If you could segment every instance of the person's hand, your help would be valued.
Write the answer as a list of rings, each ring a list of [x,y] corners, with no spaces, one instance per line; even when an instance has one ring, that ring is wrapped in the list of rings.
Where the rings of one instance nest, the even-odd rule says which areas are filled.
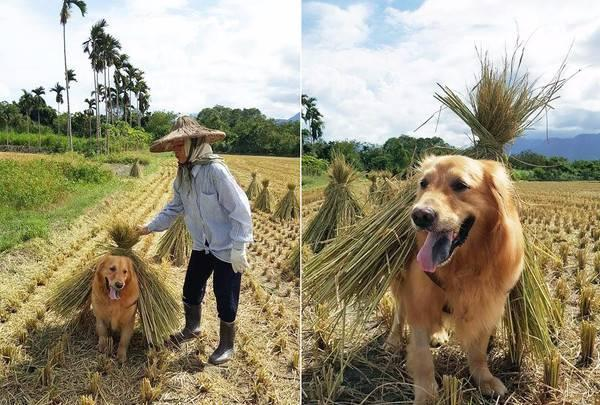
[[[233,248],[231,252],[231,261],[232,267],[234,272],[242,274],[245,270],[249,268],[249,264],[246,255],[246,251],[245,246],[241,248]]]
[[[136,229],[137,232],[140,236],[147,235],[150,233],[151,233],[147,226],[137,226]]]

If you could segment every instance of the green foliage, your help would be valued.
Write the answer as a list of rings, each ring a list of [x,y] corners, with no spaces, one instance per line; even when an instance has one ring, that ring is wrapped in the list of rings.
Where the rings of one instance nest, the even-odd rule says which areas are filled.
[[[600,180],[600,160],[592,161],[587,161],[583,160],[570,162],[566,159],[561,157],[546,157],[530,151],[525,151],[510,157],[509,161],[513,169],[513,178],[517,180],[559,181],[594,180]]]
[[[331,155],[336,152],[343,154],[346,159],[355,169],[369,171],[377,171],[386,170],[396,174],[403,174],[413,158],[418,159],[428,154],[444,154],[456,150],[438,137],[426,138],[418,138],[402,135],[403,136],[388,139],[382,146],[352,141],[345,141],[317,142],[313,144],[303,144],[304,156],[311,155],[321,159],[330,160]]]
[[[205,108],[198,114],[197,119],[201,124],[210,128],[222,130],[228,135],[223,142],[215,144],[215,150],[228,153],[287,156],[299,156],[299,137],[300,131],[299,122],[286,122],[280,123],[265,116],[257,108],[243,109],[233,109],[217,105],[211,108]]]
[[[145,129],[148,132],[152,134],[152,140],[155,140],[169,133],[172,125],[177,116],[178,115],[172,112],[160,111],[154,111],[149,117],[146,122]]]
[[[321,175],[325,173],[328,167],[328,162],[323,159],[319,159],[313,156],[309,155],[302,155],[302,174],[309,176],[317,176]]]
[[[78,183],[92,183],[99,184],[109,181],[112,177],[112,173],[102,168],[98,165],[80,160],[49,160],[45,159],[20,161],[8,160],[0,160],[0,207],[6,207],[18,209],[45,208],[58,201],[74,190],[74,185]]]

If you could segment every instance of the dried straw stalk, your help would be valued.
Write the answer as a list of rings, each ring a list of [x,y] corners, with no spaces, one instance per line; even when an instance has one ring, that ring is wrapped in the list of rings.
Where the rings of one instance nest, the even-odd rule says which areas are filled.
[[[260,193],[260,188],[258,184],[257,177],[257,173],[252,171],[251,175],[252,179],[246,191],[246,194],[249,200],[254,200]]]
[[[156,254],[157,259],[160,260],[166,258],[176,266],[184,266],[191,253],[192,247],[192,238],[186,226],[183,215],[177,216],[177,218],[167,231],[162,235],[158,242]]]
[[[363,213],[363,210],[357,198],[351,188],[352,183],[356,180],[357,175],[353,168],[346,162],[343,155],[336,155],[333,158],[329,168],[329,175],[330,181],[324,192],[325,198],[317,214],[308,225],[303,236],[303,243],[307,244],[314,252],[318,252],[323,249],[326,243],[337,237],[341,230],[344,230],[356,223]]]
[[[254,207],[259,210],[267,213],[271,213],[271,195],[268,189],[269,183],[269,179],[264,179],[266,180],[262,180],[262,188],[256,200]]]
[[[288,183],[288,191],[284,197],[280,201],[277,205],[275,211],[273,215],[273,219],[287,221],[299,218],[300,214],[300,206],[298,198],[295,192],[296,185],[292,183]]]

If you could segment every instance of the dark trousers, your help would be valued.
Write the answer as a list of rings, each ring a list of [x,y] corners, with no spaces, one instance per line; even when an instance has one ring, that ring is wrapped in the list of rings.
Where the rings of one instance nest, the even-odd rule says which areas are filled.
[[[231,264],[220,260],[211,253],[193,250],[191,255],[186,274],[183,289],[183,301],[188,304],[193,305],[197,305],[201,304],[205,295],[207,282],[214,271],[213,282],[213,288],[216,299],[218,315],[221,320],[227,322],[233,322],[236,317],[239,300],[241,279],[241,273],[235,273]]]

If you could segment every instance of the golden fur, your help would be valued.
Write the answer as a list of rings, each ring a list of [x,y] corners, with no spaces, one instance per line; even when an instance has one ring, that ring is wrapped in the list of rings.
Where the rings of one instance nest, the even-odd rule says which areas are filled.
[[[398,345],[404,319],[410,325],[411,335],[407,351],[407,365],[415,386],[415,404],[425,403],[436,395],[437,385],[434,378],[434,367],[429,345],[430,337],[444,330],[445,323],[451,321],[457,339],[467,354],[470,373],[484,394],[504,394],[506,389],[500,380],[493,376],[488,369],[486,349],[491,335],[502,316],[508,293],[514,287],[522,271],[524,251],[522,229],[514,199],[512,183],[503,165],[494,161],[476,160],[460,156],[427,157],[420,166],[421,176],[428,182],[425,188],[419,187],[415,207],[427,206],[436,210],[438,226],[457,231],[466,217],[475,216],[475,221],[463,245],[455,249],[449,260],[438,267],[434,274],[441,286],[436,285],[421,268],[416,258],[418,250],[423,246],[428,232],[417,230],[417,249],[408,261],[404,275],[393,282],[391,288],[396,304],[396,316],[387,343],[392,346]],[[470,187],[458,192],[450,186],[459,179]],[[452,308],[450,316],[442,309]]]
[[[121,256],[106,255],[98,263],[92,285],[92,306],[96,321],[96,329],[99,339],[98,347],[101,352],[108,354],[108,336],[119,331],[120,335],[117,358],[122,363],[126,361],[128,344],[133,333],[139,293],[139,287],[138,282],[131,259]],[[107,284],[113,286],[119,282],[124,284],[120,292],[119,299],[110,299]]]

